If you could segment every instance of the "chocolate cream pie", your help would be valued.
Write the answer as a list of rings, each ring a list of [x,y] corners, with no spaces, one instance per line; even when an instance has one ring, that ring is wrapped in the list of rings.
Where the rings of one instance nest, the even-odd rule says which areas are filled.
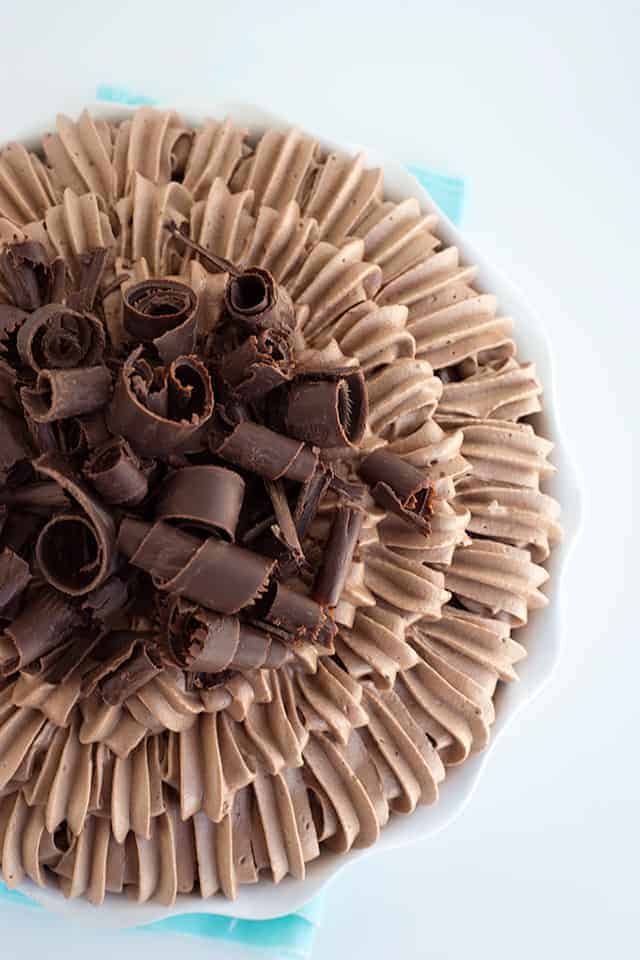
[[[528,421],[541,407],[541,387],[532,364],[517,360],[511,320],[499,315],[495,297],[474,287],[474,269],[438,239],[436,217],[423,215],[416,200],[385,200],[382,173],[357,157],[326,153],[300,130],[269,130],[257,140],[228,120],[191,128],[175,113],[142,108],[122,123],[61,116],[36,153],[15,142],[0,152],[0,857],[3,880],[12,887],[27,878],[99,904],[108,892],[170,904],[182,893],[236,895],[240,884],[304,877],[306,864],[323,854],[373,844],[390,817],[435,802],[447,769],[487,745],[497,683],[511,681],[525,649],[511,636],[544,603],[545,561],[561,535],[558,504],[541,490],[552,446]]]

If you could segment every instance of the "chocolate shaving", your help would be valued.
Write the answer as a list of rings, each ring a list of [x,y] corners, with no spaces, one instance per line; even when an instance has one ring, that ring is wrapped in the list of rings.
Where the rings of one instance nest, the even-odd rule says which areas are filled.
[[[97,411],[86,416],[72,418],[59,421],[55,424],[54,429],[56,440],[56,449],[71,456],[80,454],[84,455],[94,450],[109,439],[110,434],[102,411]]]
[[[265,486],[269,495],[277,522],[277,528],[273,531],[276,537],[282,542],[286,549],[285,556],[281,559],[291,561],[298,567],[304,563],[304,554],[289,504],[281,480],[265,480]]]
[[[15,370],[4,360],[0,357],[0,406],[14,412],[21,413],[16,386],[17,379]]]
[[[250,421],[243,421],[234,428],[231,434],[221,439],[212,432],[209,441],[212,451],[222,458],[245,470],[255,473],[269,480],[288,479],[303,483],[314,474],[317,464],[317,457],[313,450],[300,441],[291,439],[268,428]]]
[[[27,510],[47,515],[56,510],[63,509],[69,506],[69,500],[62,488],[54,481],[38,481],[22,485],[14,489],[6,488],[0,491],[0,503],[8,505],[21,507]]]
[[[67,643],[64,649],[54,661],[52,665],[47,669],[44,678],[48,684],[58,684],[66,682],[87,660],[99,642],[98,635],[87,630],[73,633],[71,641]]]
[[[228,278],[224,296],[226,310],[232,319],[244,325],[248,331],[255,333],[262,331],[282,331],[288,333],[294,329],[296,321],[294,306],[290,296],[284,287],[277,284],[269,271],[258,267],[250,267]]]
[[[29,597],[22,611],[5,630],[4,634],[0,637],[0,672],[5,676],[32,664],[61,644],[67,635],[80,622],[80,614],[67,600],[58,593],[47,588],[40,591]]]
[[[23,405],[30,418],[36,422],[51,422],[92,413],[104,407],[110,398],[112,382],[109,370],[105,366],[83,367],[66,370],[40,370],[34,389],[24,386],[20,392]]]
[[[363,514],[361,510],[350,506],[339,506],[335,512],[329,536],[324,548],[322,562],[315,579],[312,596],[318,603],[335,608],[341,595],[350,569],[363,521]]]
[[[394,513],[427,535],[430,530],[429,520],[432,514],[432,501],[434,490],[427,475],[397,455],[385,449],[381,448],[368,455],[360,464],[359,473],[369,486],[373,497],[382,508]]]
[[[4,523],[1,540],[3,546],[8,547],[16,553],[26,558],[30,555],[36,536],[43,522],[42,518],[39,514],[12,509]]]
[[[41,370],[68,369],[79,367],[93,367],[102,362],[107,337],[102,323],[97,317],[57,304],[49,304],[35,311],[21,327],[17,337],[17,347],[22,361],[36,372]]]
[[[329,618],[326,609],[311,598],[273,580],[267,591],[255,604],[252,613],[252,620],[258,624],[263,623],[271,625],[280,631],[280,635],[287,636],[294,640],[316,641]]]
[[[253,403],[290,380],[292,368],[291,353],[288,339],[276,330],[269,330],[250,336],[239,346],[227,353],[223,358],[219,368],[220,375],[232,390],[236,397],[243,402]]]
[[[153,644],[147,643],[138,643],[129,659],[116,668],[114,672],[100,684],[99,691],[103,700],[107,705],[116,706],[123,703],[138,690],[144,686],[162,671],[163,667],[159,652]]]
[[[289,389],[284,417],[285,429],[287,434],[322,448],[355,446],[361,441],[364,435],[368,413],[368,405],[366,387],[362,371],[358,369],[333,377],[323,375],[317,379],[305,378],[294,382]]]
[[[130,658],[136,645],[139,641],[140,635],[132,631],[125,630],[121,631],[112,631],[100,637],[94,653],[97,661],[84,675],[81,682],[81,690],[84,696],[91,696],[103,679],[111,674],[122,664]]]
[[[82,609],[88,611],[99,620],[106,620],[122,610],[127,604],[129,600],[129,584],[117,576],[112,576],[85,597],[82,603]]]
[[[124,518],[118,536],[118,548],[134,564],[152,575],[156,588],[162,591],[188,597],[195,602],[220,613],[233,614],[253,603],[264,592],[274,567],[274,561],[241,547],[212,538],[202,541],[161,521],[151,525],[130,518]]]
[[[62,513],[53,517],[41,531],[36,544],[36,556],[43,575],[57,589],[74,596],[84,595],[99,586],[111,572],[115,554],[115,525],[112,517],[75,474],[68,460],[59,454],[45,454],[34,462],[35,469],[54,480],[78,505],[84,513]]]
[[[7,245],[0,253],[0,275],[14,305],[26,311],[33,311],[50,302],[63,299],[65,276],[64,261],[57,259],[51,262],[43,245],[34,241],[24,241]]]
[[[188,225],[185,223],[182,230],[173,220],[165,224],[165,228],[171,233],[174,238],[179,240],[185,248],[193,252],[205,268],[218,272],[227,272],[233,275],[239,275],[240,269],[230,261],[211,252],[188,236]]]
[[[148,494],[148,476],[143,472],[141,462],[123,437],[115,437],[98,447],[84,464],[83,473],[86,479],[106,503],[133,506],[139,504]]]
[[[123,293],[123,323],[126,331],[136,341],[153,343],[163,361],[168,364],[179,356],[191,354],[195,348],[197,327],[198,297],[191,287],[178,281],[153,279],[142,281],[127,287]]]
[[[0,610],[4,610],[13,600],[21,594],[31,579],[31,574],[29,566],[22,558],[10,549],[5,547],[0,554]]]
[[[80,269],[76,288],[67,298],[67,304],[75,310],[84,311],[92,310],[100,287],[108,259],[108,250],[104,247],[99,247],[83,252],[79,256]]]
[[[30,314],[12,305],[6,304],[0,304],[0,353],[6,362],[15,370],[19,369],[22,363],[17,346],[17,336],[20,329],[29,318]]]
[[[171,454],[198,447],[197,437],[213,413],[213,391],[209,374],[203,363],[194,356],[177,357],[168,367],[153,367],[143,355],[143,348],[138,346],[126,360],[121,370],[107,416],[107,422],[113,434],[125,437],[138,454],[148,457],[167,457]]]
[[[318,469],[301,487],[294,512],[294,520],[300,541],[304,539],[332,480],[332,474],[329,470]]]
[[[203,533],[214,533],[230,541],[234,540],[245,491],[245,481],[236,473],[226,468],[210,465],[187,466],[171,474],[163,483],[157,494],[156,515],[157,519],[177,521],[181,526],[189,528],[201,528]]]
[[[0,483],[10,482],[12,473],[22,462],[30,460],[32,455],[23,421],[0,406]]]

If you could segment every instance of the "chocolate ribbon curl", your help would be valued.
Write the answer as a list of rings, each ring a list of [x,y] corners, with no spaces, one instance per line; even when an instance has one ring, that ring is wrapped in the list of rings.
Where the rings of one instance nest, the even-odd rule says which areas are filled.
[[[268,633],[240,621],[237,617],[220,615],[191,603],[183,598],[176,598],[171,608],[168,625],[168,640],[171,651],[177,665],[188,672],[214,674],[227,670],[277,669],[293,657],[292,650]]]
[[[175,472],[166,479],[159,490],[156,503],[156,519],[178,521],[181,526],[201,528],[206,533],[212,532],[230,541],[234,540],[245,491],[245,482],[238,474],[224,467],[205,465],[185,467]]]
[[[53,481],[43,481],[22,484],[14,488],[5,488],[0,491],[0,504],[15,507],[20,507],[35,513],[47,515],[53,511],[69,507],[69,499],[59,485]]]
[[[318,461],[316,453],[302,442],[292,439],[251,421],[243,421],[236,426],[230,435],[221,440],[212,433],[209,440],[212,451],[223,459],[236,465],[240,468],[259,475],[269,480],[288,479],[303,483],[308,481],[315,473]]]
[[[52,301],[61,301],[64,295],[65,279],[65,271],[64,262],[60,259],[50,261],[45,248],[41,243],[33,241],[25,241],[7,245],[0,254],[0,276],[15,306],[27,311],[33,311]]]
[[[102,322],[95,316],[77,311],[59,304],[50,304],[37,309],[21,327],[17,336],[17,347],[22,361],[35,371],[97,366],[102,360],[105,348],[106,336]]]
[[[0,673],[6,676],[33,664],[63,642],[68,633],[80,622],[80,612],[63,597],[51,589],[45,588],[29,598],[22,611],[5,630],[4,634],[0,637]]]
[[[0,554],[0,610],[4,610],[13,600],[21,594],[31,579],[31,574],[29,566],[21,557],[8,548],[4,548]]]
[[[95,661],[82,677],[81,688],[83,696],[88,697],[92,695],[104,679],[113,673],[132,656],[134,650],[141,638],[140,634],[129,630],[109,631],[101,637],[94,654]]]
[[[104,366],[80,367],[68,370],[39,370],[35,388],[23,387],[20,392],[25,411],[31,419],[37,422],[52,422],[93,413],[106,405],[110,398],[112,382],[109,370]]]
[[[104,702],[110,706],[117,706],[122,704],[131,696],[149,682],[163,670],[163,664],[157,648],[153,643],[139,642],[134,648],[132,655],[112,672],[99,686],[99,692]]]
[[[323,559],[315,580],[312,594],[314,599],[320,603],[330,607],[335,607],[342,593],[351,565],[363,521],[363,513],[361,509],[348,506],[339,506],[335,513],[328,540],[324,547]]]
[[[68,460],[60,454],[43,454],[34,463],[35,469],[54,480],[76,502],[83,512],[73,513],[67,512],[56,515],[43,527],[36,543],[36,557],[42,573],[51,585],[72,596],[84,595],[97,588],[111,573],[115,554],[115,527],[112,517],[73,472]]]
[[[32,454],[23,422],[0,406],[0,483],[11,482],[12,474],[26,461],[30,461]]]
[[[254,333],[268,330],[290,332],[294,329],[296,321],[293,303],[286,289],[277,283],[269,271],[258,267],[250,267],[245,270],[229,277],[224,296],[226,310],[233,319],[244,324],[248,330]]]
[[[198,296],[191,287],[181,282],[163,279],[143,280],[128,287],[123,291],[123,321],[125,329],[134,340],[153,343],[163,361],[168,364],[179,356],[191,354],[195,347],[197,330]]]
[[[154,367],[143,357],[143,347],[138,347],[133,351],[121,369],[107,417],[107,421],[112,433],[126,438],[137,453],[147,457],[163,457],[198,446],[196,435],[210,418],[213,411],[213,391],[209,374],[205,366],[194,356],[180,356],[166,368]]]
[[[363,439],[368,413],[368,400],[363,371],[358,370],[346,372],[321,374],[296,381],[289,389],[284,417],[285,429],[287,434],[322,448],[355,446]]]
[[[288,339],[281,333],[275,330],[269,330],[248,337],[241,345],[225,355],[220,365],[220,374],[241,402],[255,402],[277,387],[281,386],[290,379],[292,367],[291,351]]]
[[[16,387],[17,377],[15,371],[7,361],[0,358],[0,406],[14,412],[21,413]]]
[[[0,353],[6,362],[14,371],[20,369],[22,362],[17,349],[17,335],[20,329],[29,318],[30,314],[10,304],[0,304]]]
[[[329,646],[336,631],[335,625],[325,609],[313,599],[273,580],[267,590],[257,601],[251,613],[255,622],[268,624],[281,636],[285,638],[315,642]]]
[[[130,563],[144,570],[152,576],[157,589],[169,593],[185,596],[207,608],[224,614],[234,614],[253,603],[265,590],[274,567],[274,561],[233,544],[212,538],[202,541],[162,521],[152,524],[126,517],[121,524],[118,537],[118,549],[129,558]]]
[[[115,437],[98,447],[85,463],[83,467],[83,475],[106,503],[133,506],[139,504],[148,494],[148,477],[143,471],[141,462],[123,437]]]
[[[427,475],[397,455],[381,447],[369,455],[360,463],[359,474],[369,486],[373,497],[381,507],[394,513],[424,533],[428,533],[430,529],[429,519],[432,513],[432,500],[434,489]]]

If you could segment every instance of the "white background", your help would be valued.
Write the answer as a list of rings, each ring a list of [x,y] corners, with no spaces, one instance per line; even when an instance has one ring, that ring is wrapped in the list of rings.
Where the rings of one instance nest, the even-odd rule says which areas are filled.
[[[558,370],[558,403],[588,494],[586,524],[565,585],[570,594],[566,653],[553,683],[536,703],[515,720],[492,757],[473,802],[461,820],[434,840],[365,861],[343,872],[329,890],[327,915],[313,959],[355,957],[536,959],[541,957],[630,958],[640,955],[638,926],[639,788],[638,752],[640,647],[637,622],[640,565],[632,545],[632,446],[640,412],[638,279],[640,158],[638,124],[640,20],[637,3],[547,0],[457,3],[449,1],[234,2],[21,2],[4,0],[2,27],[0,139],[6,139],[38,117],[79,109],[99,82],[119,83],[166,100],[250,99],[336,139],[366,143],[396,159],[466,174],[469,190],[464,227],[489,256],[524,289],[551,334]],[[1,958],[144,958],[221,956],[211,943],[142,934],[110,937],[53,929],[42,916],[0,913]]]

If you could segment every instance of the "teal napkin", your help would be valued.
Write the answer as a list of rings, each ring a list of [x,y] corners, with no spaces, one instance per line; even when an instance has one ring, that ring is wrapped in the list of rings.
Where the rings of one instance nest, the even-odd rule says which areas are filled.
[[[306,960],[311,954],[315,932],[323,918],[324,898],[322,894],[294,913],[273,919],[259,921],[243,920],[212,914],[183,914],[145,925],[143,929],[158,932],[176,933],[204,937],[256,949],[264,956],[288,960]],[[409,165],[408,170],[420,183],[449,218],[457,224],[462,216],[465,190],[464,181],[460,178],[442,174],[421,166]],[[157,101],[150,97],[132,92],[122,87],[103,84],[96,89],[96,100],[127,105],[154,105]],[[41,909],[37,903],[21,891],[10,890],[0,881],[0,901]]]

